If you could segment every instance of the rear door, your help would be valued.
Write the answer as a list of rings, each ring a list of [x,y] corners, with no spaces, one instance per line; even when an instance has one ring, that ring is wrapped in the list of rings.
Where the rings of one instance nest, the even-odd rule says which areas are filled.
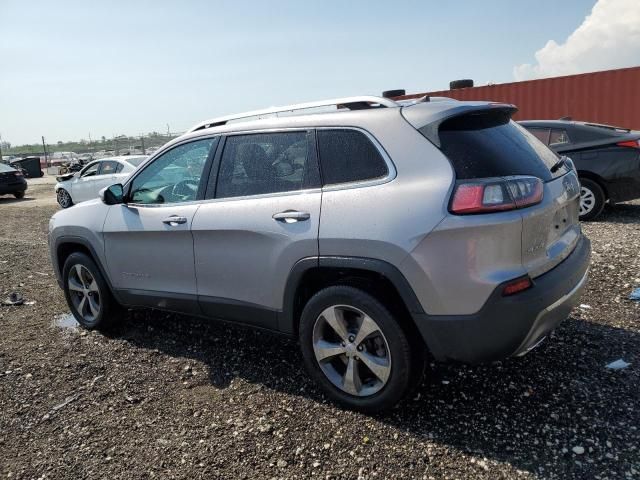
[[[211,155],[217,143],[217,138],[206,138],[180,144],[162,154],[147,165],[127,185],[127,203],[111,206],[104,224],[105,253],[110,276],[115,287],[129,304],[155,307],[190,313],[198,313],[196,281],[194,264],[193,241],[190,228],[204,192],[205,170],[210,167]]]
[[[318,230],[320,215],[321,193],[313,132],[305,130],[229,135],[215,163],[205,201],[196,214],[192,226],[198,294],[201,307],[205,314],[257,325],[277,330],[277,311],[281,309],[286,281],[295,263],[302,258],[318,256]]]

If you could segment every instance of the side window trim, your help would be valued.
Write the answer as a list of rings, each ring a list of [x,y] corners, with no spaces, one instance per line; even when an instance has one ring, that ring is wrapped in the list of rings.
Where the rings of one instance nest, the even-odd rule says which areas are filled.
[[[221,134],[214,134],[189,138],[184,141],[177,143],[166,149],[159,151],[150,159],[144,162],[143,168],[136,169],[132,175],[127,180],[123,187],[125,203],[129,203],[131,190],[134,179],[167,153],[174,149],[187,144],[208,139],[217,139],[210,150],[204,166],[200,184],[196,195],[196,199],[185,203],[189,203],[202,200],[204,196],[204,191],[205,179],[208,175],[211,168],[211,162],[216,151],[219,151],[219,145],[222,138]],[[130,202],[137,207],[151,207],[153,208],[181,204],[177,202],[164,204],[152,204],[136,203]]]
[[[322,191],[329,191],[367,187],[387,183],[395,179],[397,175],[397,170],[390,156],[375,136],[363,128],[350,126],[330,126],[328,127],[316,127],[315,131],[322,130],[353,130],[364,134],[376,149],[383,159],[387,167],[387,175],[378,178],[325,185],[322,178]],[[316,136],[316,146],[317,156],[320,173],[322,175],[321,160],[317,143],[317,134]]]

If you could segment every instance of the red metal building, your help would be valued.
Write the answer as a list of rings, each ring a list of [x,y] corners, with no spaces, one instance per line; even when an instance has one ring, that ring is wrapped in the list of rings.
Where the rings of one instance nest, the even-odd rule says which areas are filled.
[[[557,119],[567,116],[574,120],[608,124],[640,130],[640,66],[636,67],[566,76],[526,81],[408,95],[400,98],[414,98],[426,95],[451,97],[461,100],[485,100],[515,104],[519,110],[514,118],[522,120],[527,119]]]

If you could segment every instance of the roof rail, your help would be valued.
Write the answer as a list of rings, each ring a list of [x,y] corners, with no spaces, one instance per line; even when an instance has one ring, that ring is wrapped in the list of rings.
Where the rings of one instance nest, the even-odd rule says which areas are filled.
[[[273,107],[265,109],[252,111],[211,119],[198,123],[187,131],[188,133],[207,128],[224,125],[228,122],[262,116],[288,112],[311,109],[322,107],[335,106],[338,108],[343,107],[352,110],[356,110],[381,107],[393,108],[400,106],[395,102],[387,98],[372,96],[356,96],[297,104],[279,107]]]

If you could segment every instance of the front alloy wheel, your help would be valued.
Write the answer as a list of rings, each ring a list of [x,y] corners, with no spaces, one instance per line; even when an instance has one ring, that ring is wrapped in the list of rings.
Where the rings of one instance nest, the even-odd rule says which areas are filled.
[[[99,316],[101,305],[101,298],[99,286],[89,270],[84,266],[80,264],[76,264],[68,276],[68,288],[70,292],[70,297],[76,311],[84,320],[88,324],[93,324]]]
[[[93,259],[84,253],[76,252],[68,256],[64,263],[63,272],[64,290],[67,303],[73,315],[81,326],[88,329],[98,329],[107,328],[122,317],[122,309],[113,297],[109,288],[99,269]]]
[[[65,189],[62,188],[57,191],[57,200],[59,204],[62,208],[68,208],[72,206],[73,202],[70,195]]]

